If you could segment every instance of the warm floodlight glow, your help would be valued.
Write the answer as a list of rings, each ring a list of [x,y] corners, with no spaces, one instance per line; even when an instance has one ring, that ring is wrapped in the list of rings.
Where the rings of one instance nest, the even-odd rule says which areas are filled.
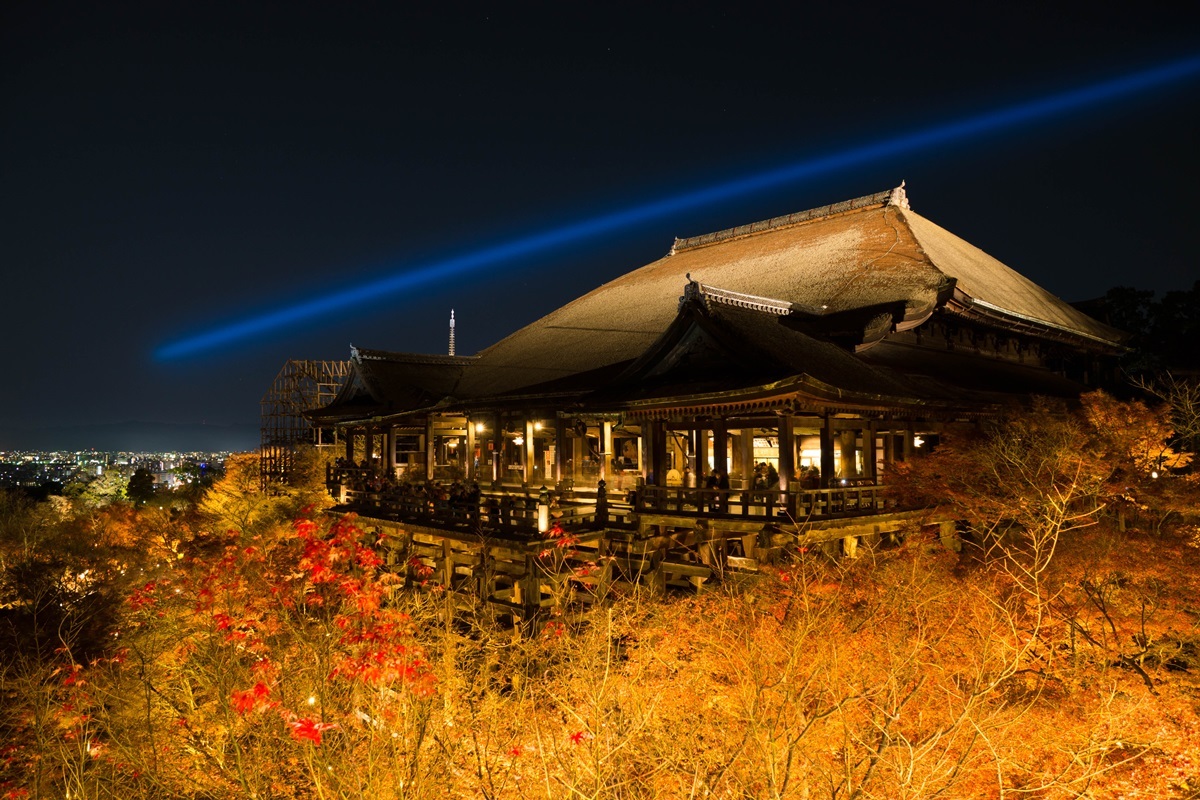
[[[1200,71],[1200,56],[1194,56],[1133,74],[975,115],[960,120],[911,131],[807,159],[731,181],[659,199],[416,266],[395,275],[328,293],[309,301],[279,309],[163,345],[154,355],[164,361],[211,350],[269,331],[388,297],[432,282],[444,282],[456,276],[541,253],[624,228],[807,179],[1031,123],[1050,117],[1061,117],[1089,107],[1126,98],[1196,76]]]
[[[484,423],[480,422],[476,422],[474,428],[476,433],[480,434],[484,433],[485,429]]]
[[[913,446],[918,448],[922,446],[926,441],[920,436],[915,436],[913,439]]]

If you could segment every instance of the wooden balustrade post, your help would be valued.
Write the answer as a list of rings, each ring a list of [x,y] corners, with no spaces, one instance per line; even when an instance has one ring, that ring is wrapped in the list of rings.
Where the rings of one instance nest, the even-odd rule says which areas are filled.
[[[597,526],[606,526],[608,523],[608,504],[606,486],[606,481],[602,479],[598,482],[597,489],[596,520]]]
[[[499,524],[501,528],[509,528],[512,524],[512,520],[513,502],[511,497],[506,494],[501,497],[499,507]]]

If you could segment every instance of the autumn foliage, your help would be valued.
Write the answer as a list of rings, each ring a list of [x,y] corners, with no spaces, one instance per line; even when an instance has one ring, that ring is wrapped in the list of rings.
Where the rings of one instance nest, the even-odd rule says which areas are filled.
[[[359,519],[302,512],[237,484],[219,485],[197,518],[180,523],[123,510],[107,520],[53,522],[106,530],[111,549],[93,559],[117,604],[99,645],[62,636],[45,658],[5,662],[0,732],[0,798],[445,798],[999,798],[1004,797],[1187,798],[1200,796],[1200,526],[1185,455],[1169,449],[1170,427],[1158,411],[1095,394],[1074,410],[1047,406],[1016,414],[973,440],[950,441],[894,478],[910,507],[958,523],[952,542],[943,527],[914,525],[901,543],[860,548],[860,558],[833,561],[813,547],[737,586],[710,586],[706,593],[657,596],[629,587],[583,609],[563,608],[534,628],[506,627],[454,610],[454,596],[404,564],[390,564],[387,543]],[[545,562],[577,543],[557,530],[546,542]],[[135,564],[136,541],[147,555]]]

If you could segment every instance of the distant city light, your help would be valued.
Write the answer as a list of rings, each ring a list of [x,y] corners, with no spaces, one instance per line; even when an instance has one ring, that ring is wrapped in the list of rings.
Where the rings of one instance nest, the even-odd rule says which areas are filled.
[[[1200,56],[1194,56],[1118,78],[1055,94],[817,156],[738,179],[652,201],[412,267],[395,275],[330,292],[308,301],[281,308],[162,345],[154,354],[160,360],[173,360],[212,350],[267,332],[391,296],[410,289],[548,251],[642,223],[784,185],[1042,120],[1061,116],[1193,78],[1200,72]]]

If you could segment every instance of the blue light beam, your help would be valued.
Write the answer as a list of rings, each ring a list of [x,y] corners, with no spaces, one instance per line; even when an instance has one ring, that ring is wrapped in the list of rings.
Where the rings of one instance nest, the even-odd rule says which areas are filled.
[[[420,265],[398,274],[339,291],[163,345],[154,353],[159,360],[172,360],[202,352],[429,283],[439,281],[600,236],[613,231],[761,191],[880,160],[1031,123],[1046,118],[1060,116],[1196,77],[1200,72],[1200,56],[1194,56],[1119,78],[1059,93],[820,156],[701,189],[656,200]]]

